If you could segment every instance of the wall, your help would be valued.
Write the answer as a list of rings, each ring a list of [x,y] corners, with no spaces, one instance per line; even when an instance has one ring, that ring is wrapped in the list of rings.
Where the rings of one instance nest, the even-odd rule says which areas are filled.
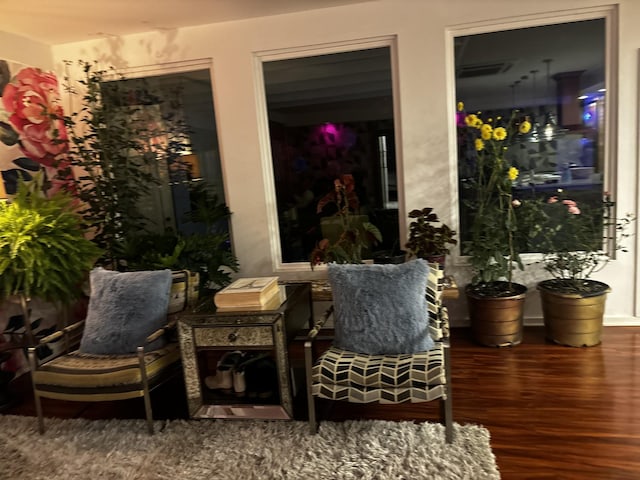
[[[27,65],[38,67],[44,70],[51,70],[53,67],[53,60],[52,51],[50,46],[24,37],[9,33],[0,31],[0,59],[21,63]]]
[[[596,7],[604,4],[594,0],[539,0],[535,2],[514,2],[510,0],[382,0],[363,4],[168,31],[55,46],[53,50],[55,67],[62,70],[62,60],[95,59],[121,67],[159,64],[204,58],[212,58],[212,79],[227,198],[232,213],[233,243],[244,275],[279,275],[283,278],[307,278],[324,275],[322,269],[311,272],[306,265],[275,270],[272,252],[270,214],[276,206],[267,169],[270,160],[263,153],[269,139],[262,134],[265,121],[260,114],[260,80],[254,57],[255,53],[291,48],[303,48],[334,42],[353,42],[374,37],[396,36],[397,40],[398,116],[400,131],[397,145],[404,191],[400,199],[401,212],[426,206],[433,206],[445,221],[455,224],[457,205],[454,138],[452,130],[455,98],[452,80],[452,45],[446,29],[508,23],[518,27],[518,20],[532,14],[545,15],[551,23],[563,10]],[[623,212],[637,210],[637,55],[640,38],[634,19],[640,18],[640,1],[620,0],[619,4],[619,98],[617,151],[618,166],[615,184],[619,206]],[[613,287],[607,310],[607,324],[640,323],[635,315],[638,296],[636,247],[597,275]],[[546,276],[536,267],[524,277],[517,278],[533,289],[527,308],[527,315],[533,323],[541,318],[534,284]],[[468,271],[454,257],[448,269],[454,273],[461,286],[468,282]],[[454,322],[462,323],[466,313],[463,299],[451,305]]]

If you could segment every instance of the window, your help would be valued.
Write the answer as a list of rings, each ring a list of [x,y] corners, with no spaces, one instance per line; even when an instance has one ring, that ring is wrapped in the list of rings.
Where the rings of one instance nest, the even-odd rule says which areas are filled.
[[[126,92],[127,98],[118,100],[128,105],[135,105],[145,121],[166,123],[156,130],[163,133],[162,138],[152,138],[144,140],[151,143],[158,142],[169,144],[174,143],[177,148],[166,148],[170,155],[158,157],[153,174],[160,182],[144,201],[143,210],[148,222],[146,226],[148,230],[159,234],[167,231],[187,235],[203,227],[188,220],[188,214],[202,198],[202,190],[198,187],[206,185],[210,195],[215,195],[220,203],[224,203],[224,194],[212,94],[210,73],[208,69],[197,70],[126,79],[117,81],[120,85],[114,87],[120,92]],[[228,233],[228,224],[220,221],[217,226]]]
[[[564,23],[455,37],[456,99],[463,102],[468,113],[482,112],[484,118],[509,117],[514,110],[531,121],[533,127],[530,133],[507,149],[507,157],[520,171],[514,190],[514,197],[547,199],[561,190],[580,204],[596,207],[601,202],[609,154],[605,143],[607,110],[610,96],[605,82],[606,18],[598,18]],[[458,137],[458,171],[460,203],[460,233],[464,252],[464,241],[470,239],[469,189],[465,188],[467,180],[473,174],[474,150]]]
[[[317,213],[318,200],[334,188],[334,180],[345,174],[353,175],[360,206],[359,212],[382,231],[382,245],[371,245],[368,256],[375,250],[398,249],[399,226],[391,63],[391,50],[390,46],[294,58],[269,60],[262,63],[267,109],[281,258],[283,263],[308,262],[312,251],[318,241],[330,235],[326,218],[335,212],[328,210]]]

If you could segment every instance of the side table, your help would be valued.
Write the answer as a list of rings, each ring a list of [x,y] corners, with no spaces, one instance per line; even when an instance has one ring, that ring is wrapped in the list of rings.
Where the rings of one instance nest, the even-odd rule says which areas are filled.
[[[218,312],[211,298],[179,316],[178,327],[189,413],[191,418],[214,418],[293,419],[293,392],[287,346],[301,329],[311,328],[313,321],[310,283],[291,283],[280,286],[286,298],[279,308],[273,310]],[[204,378],[214,374],[217,361],[224,353],[230,351],[239,351],[267,353],[275,362],[277,374],[277,383],[274,387],[274,394],[268,398],[259,398],[254,396],[238,397],[231,392],[209,390],[204,384]]]

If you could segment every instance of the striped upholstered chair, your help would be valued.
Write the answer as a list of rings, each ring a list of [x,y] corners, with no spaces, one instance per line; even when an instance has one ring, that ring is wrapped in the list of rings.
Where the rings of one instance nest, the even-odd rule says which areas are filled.
[[[71,401],[93,402],[143,398],[148,429],[149,433],[154,433],[150,391],[181,372],[179,344],[172,334],[176,320],[175,314],[183,310],[195,302],[198,294],[198,273],[186,271],[172,272],[168,292],[168,305],[164,312],[164,325],[144,335],[131,354],[97,354],[83,353],[80,348],[86,321],[82,320],[72,324],[44,338],[28,351],[34,396],[40,434],[45,431],[41,397]],[[60,355],[43,363],[38,360],[38,349],[56,342],[63,342]],[[118,291],[117,287],[112,284],[110,289]],[[165,340],[160,346],[158,340]],[[135,292],[131,295],[135,302]],[[115,316],[108,320],[116,321]]]
[[[434,340],[430,349],[408,353],[371,354],[348,350],[334,344],[325,352],[317,352],[314,340],[328,319],[333,316],[338,330],[340,319],[336,315],[336,286],[332,284],[334,303],[309,333],[305,345],[305,355],[309,421],[312,434],[317,431],[316,398],[357,403],[375,403],[389,404],[426,402],[436,400],[440,402],[440,421],[444,424],[446,441],[450,443],[453,438],[453,430],[449,344],[449,326],[447,310],[440,301],[443,288],[443,271],[435,265],[429,265],[426,293],[426,307],[428,311],[428,326],[423,332]],[[406,314],[401,307],[399,315]]]

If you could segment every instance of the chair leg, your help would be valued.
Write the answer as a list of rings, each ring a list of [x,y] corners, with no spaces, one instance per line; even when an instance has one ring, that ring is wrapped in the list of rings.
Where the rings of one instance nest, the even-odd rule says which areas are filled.
[[[38,430],[40,434],[44,434],[45,430],[44,420],[41,403],[41,399],[39,395],[39,394],[34,392],[34,399],[36,410],[37,417],[38,421]]]
[[[444,410],[443,415],[445,426],[445,433],[446,443],[453,443],[453,425],[452,402],[452,392],[451,369],[451,363],[450,348],[447,343],[444,350],[446,385],[445,397],[441,404]]]
[[[311,342],[307,341],[304,346],[305,360],[305,372],[307,391],[307,400],[309,424],[311,434],[316,434],[318,430],[318,425],[316,415],[315,399],[314,399],[312,391],[312,385],[313,381],[312,376],[312,371],[313,363]]]
[[[445,435],[446,443],[451,444],[453,441],[453,425],[452,412],[451,397],[448,393],[445,399],[441,399],[441,417],[443,421],[445,428]]]
[[[38,430],[41,435],[45,432],[44,418],[43,415],[40,395],[39,395],[34,377],[35,373],[37,369],[37,364],[36,351],[35,347],[30,347],[28,350],[28,359],[30,367],[30,373],[36,411],[38,422]]]
[[[153,418],[147,373],[146,370],[146,366],[144,360],[144,349],[139,346],[137,350],[139,363],[141,373],[141,377],[145,409],[145,413],[147,426],[148,431],[150,435],[154,435]]]

